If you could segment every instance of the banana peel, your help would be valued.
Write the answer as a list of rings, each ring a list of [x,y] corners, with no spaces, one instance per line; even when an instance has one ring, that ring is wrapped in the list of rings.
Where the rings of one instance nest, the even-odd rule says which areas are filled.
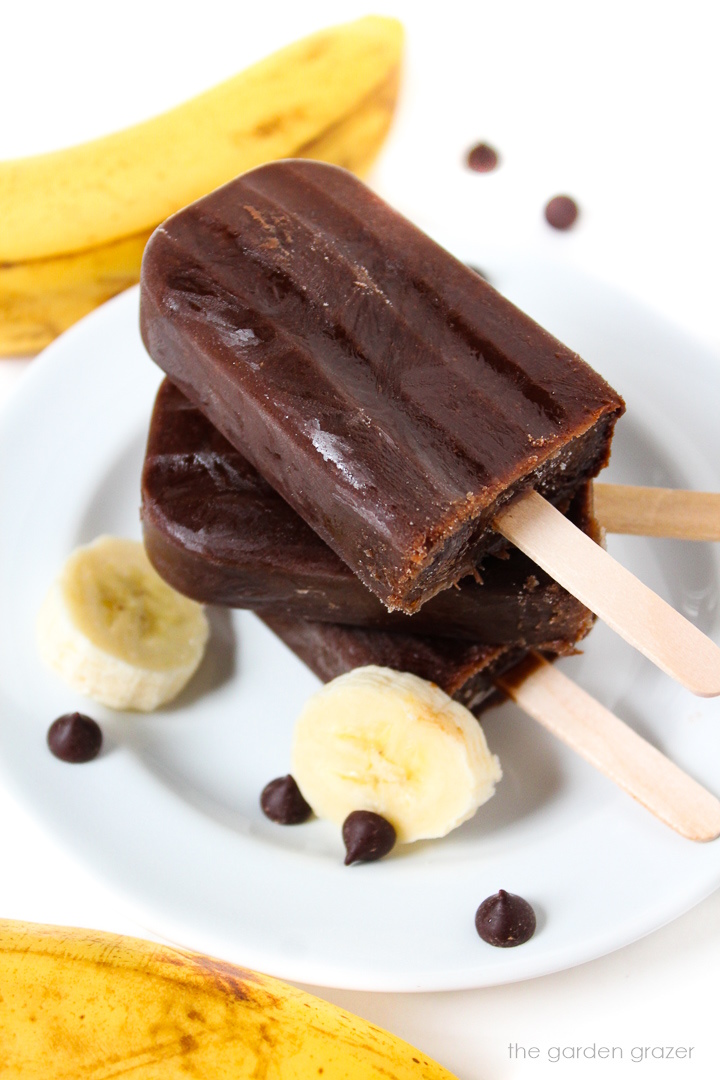
[[[30,355],[37,353],[67,328],[101,304],[138,282],[143,251],[152,229],[91,250],[57,258],[21,263],[0,265],[0,357]]]
[[[403,37],[402,26],[394,19],[371,16],[316,34],[282,50],[217,87],[167,113],[129,129],[68,150],[0,164],[0,356],[33,355],[89,311],[139,280],[142,251],[151,231],[170,214],[249,168],[279,157],[309,157],[334,163],[365,176],[389,131],[398,95]]]
[[[324,1001],[274,979],[204,956],[113,934],[0,920],[0,1074],[4,1080],[103,1080],[117,1076],[131,1076],[136,1080],[168,1080],[172,1078],[305,1080],[454,1080],[449,1072],[395,1036]]]
[[[67,254],[95,247],[153,227],[172,213],[244,171],[269,160],[293,155],[353,112],[399,65],[402,42],[401,25],[394,19],[370,16],[313,35],[281,50],[212,89],[159,116],[119,132],[60,151],[0,163],[0,262],[16,262]]]

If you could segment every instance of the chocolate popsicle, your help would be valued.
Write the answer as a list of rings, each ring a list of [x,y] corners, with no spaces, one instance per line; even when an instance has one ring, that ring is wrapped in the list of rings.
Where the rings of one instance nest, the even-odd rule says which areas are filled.
[[[171,586],[201,602],[254,609],[261,614],[375,628],[402,633],[464,638],[476,644],[538,646],[551,640],[574,643],[588,632],[594,620],[588,610],[515,548],[506,560],[489,559],[481,584],[468,577],[457,587],[436,595],[413,616],[390,612],[168,379],[160,386],[151,420],[142,477],[142,518],[145,547],[156,569]],[[599,541],[599,533],[592,512],[589,482],[577,493],[569,512],[576,524]]]
[[[606,464],[614,425],[624,408],[622,399],[585,363],[341,168],[299,160],[273,163],[246,174],[170,218],[153,235],[145,251],[141,285],[141,327],[145,345],[155,361],[388,608],[411,612],[471,572],[484,555],[507,545],[490,524],[500,507],[529,487],[561,505]]]
[[[529,650],[519,647],[475,644],[433,636],[387,632],[261,613],[261,619],[324,683],[355,668],[373,665],[411,673],[434,683],[477,715],[491,704],[504,700],[505,694],[495,686],[494,679],[513,671],[529,654]],[[550,649],[545,652],[551,658],[558,656],[557,652]]]

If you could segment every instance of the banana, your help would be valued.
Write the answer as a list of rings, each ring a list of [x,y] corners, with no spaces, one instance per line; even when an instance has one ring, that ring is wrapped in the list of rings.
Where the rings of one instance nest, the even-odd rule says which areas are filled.
[[[30,355],[39,351],[76,321],[108,299],[139,281],[142,252],[152,230],[145,231],[87,250],[56,257],[0,265],[0,356]],[[293,148],[293,155],[331,162],[363,176],[367,174],[388,132],[397,95],[399,70],[395,69],[354,109],[310,141]]]
[[[104,536],[87,546],[76,549],[49,590],[38,616],[37,643],[42,660],[76,690],[111,708],[149,711],[174,698],[194,673],[202,659],[209,632],[208,623],[201,606],[174,591],[155,573],[140,542]]]
[[[441,837],[468,819],[491,797],[502,774],[497,758],[490,753],[478,719],[435,685],[414,675],[373,666],[353,670],[329,682],[307,702],[295,725],[291,770],[299,788],[317,816],[340,825],[353,810],[368,810],[381,815],[395,827],[398,843]]]
[[[247,169],[276,158],[299,155],[363,107],[363,103],[384,93],[394,101],[403,38],[401,25],[395,19],[372,16],[320,32],[285,48],[216,87],[153,119],[94,141],[52,153],[0,163],[0,263],[14,263],[83,251],[153,228],[172,213]]]
[[[130,1076],[137,1080],[178,1080],[182,1077],[212,1077],[218,1080],[250,1080],[259,1076],[282,1080],[454,1080],[448,1071],[393,1035],[318,998],[269,977],[204,956],[109,933],[0,921],[0,1073],[4,1080],[73,1080]]]
[[[113,296],[138,282],[143,249],[151,232],[147,231],[91,250],[50,259],[0,266],[0,356],[31,355],[39,351],[75,322]]]

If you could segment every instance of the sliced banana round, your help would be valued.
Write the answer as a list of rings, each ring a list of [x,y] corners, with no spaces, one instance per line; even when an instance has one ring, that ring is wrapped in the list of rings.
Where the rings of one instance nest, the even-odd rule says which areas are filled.
[[[308,700],[295,726],[291,771],[302,793],[317,816],[341,824],[352,810],[369,810],[381,815],[395,827],[399,843],[443,836],[468,819],[491,797],[502,774],[498,759],[490,753],[478,720],[437,686],[414,675],[375,666],[361,667],[333,680]]]
[[[195,672],[203,656],[210,629],[201,605],[176,592],[162,580],[149,562],[142,543],[103,535],[91,544],[74,550],[50,589],[40,611],[37,626],[37,642],[42,659],[73,688],[110,708],[149,711],[174,698]]]

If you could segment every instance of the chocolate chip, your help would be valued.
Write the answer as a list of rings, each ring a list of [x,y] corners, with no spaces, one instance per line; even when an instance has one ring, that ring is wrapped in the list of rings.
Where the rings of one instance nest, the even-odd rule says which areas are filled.
[[[501,889],[498,893],[489,897],[482,902],[476,912],[475,923],[478,934],[485,942],[498,947],[513,947],[527,942],[534,934],[536,927],[536,917],[531,905],[521,897]]]
[[[490,172],[496,168],[499,162],[499,158],[497,152],[489,145],[485,143],[479,143],[469,150],[466,159],[467,166],[474,171],[482,173]]]
[[[266,785],[261,794],[260,801],[261,808],[267,817],[273,821],[280,824],[291,825],[305,822],[312,813],[312,809],[302,795],[294,778],[290,774],[273,780]]]
[[[571,227],[577,219],[579,212],[577,204],[571,197],[564,195],[558,195],[551,199],[545,206],[545,218],[552,227],[562,231]]]
[[[82,763],[92,760],[99,754],[102,743],[102,732],[98,724],[91,718],[78,712],[64,714],[52,723],[47,734],[47,743],[54,756],[68,763]]]
[[[396,840],[396,832],[392,824],[380,815],[370,811],[353,811],[346,818],[342,828],[342,836],[347,852],[344,865],[349,865],[358,861],[375,861],[388,854],[392,849]]]

